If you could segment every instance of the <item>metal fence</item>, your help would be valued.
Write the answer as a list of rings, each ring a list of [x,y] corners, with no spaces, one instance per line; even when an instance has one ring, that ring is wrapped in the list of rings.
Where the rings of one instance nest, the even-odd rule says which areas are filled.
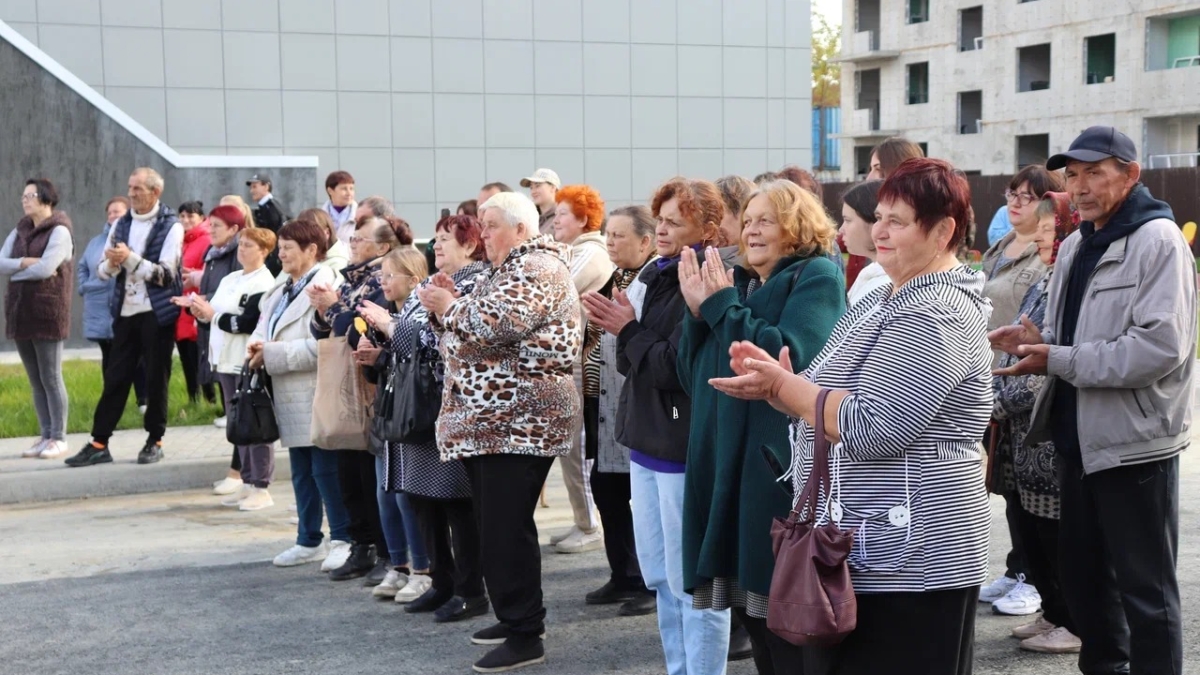
[[[1177,222],[1181,225],[1190,221],[1200,223],[1200,168],[1143,169],[1142,181],[1154,196],[1171,204]],[[973,207],[976,217],[975,248],[981,251],[987,249],[987,229],[993,216],[999,208],[1005,204],[1003,195],[1012,177],[1007,175],[969,176]],[[849,182],[823,183],[823,200],[827,210],[840,220],[841,207],[840,196],[855,183]]]

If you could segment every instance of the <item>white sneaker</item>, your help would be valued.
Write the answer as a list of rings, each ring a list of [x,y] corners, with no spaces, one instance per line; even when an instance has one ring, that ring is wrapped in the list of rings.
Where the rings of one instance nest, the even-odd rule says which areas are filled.
[[[144,416],[146,414],[147,410],[147,405],[139,405],[138,408],[140,414]]]
[[[585,533],[580,530],[577,530],[561,541],[555,547],[556,552],[569,554],[589,552],[603,548],[603,534],[601,529],[599,528],[590,533]]]
[[[320,572],[329,572],[339,568],[345,564],[351,552],[351,546],[350,542],[335,540],[329,542],[329,549],[328,554],[321,566]]]
[[[234,507],[239,507],[242,502],[249,497],[254,488],[252,486],[243,484],[236,494],[234,494],[221,501],[221,506]]]
[[[68,447],[65,441],[57,440],[48,440],[45,444],[38,457],[42,459],[52,459],[57,458],[67,453]]]
[[[980,590],[979,603],[993,603],[1008,594],[1017,584],[1017,580],[1006,576],[1002,576],[984,585]]]
[[[227,424],[227,416],[222,416],[214,419],[213,423],[215,427],[220,428],[226,428]]]
[[[299,520],[298,516],[294,516],[290,518],[289,519],[289,524],[294,525],[299,525]]]
[[[226,477],[214,483],[212,493],[215,495],[228,495],[236,493],[243,485],[243,481],[239,478],[234,478]]]
[[[1024,575],[1018,575],[1018,582],[1010,592],[992,604],[994,613],[1013,616],[1021,616],[1035,614],[1041,610],[1041,596],[1034,586],[1024,583]]]
[[[377,598],[394,598],[399,590],[405,587],[408,583],[409,579],[408,575],[395,569],[391,569],[386,574],[382,582],[372,590],[372,595]]]
[[[325,557],[327,553],[326,544],[324,542],[314,547],[306,547],[298,545],[293,546],[276,556],[273,560],[274,565],[280,567],[290,567],[318,561]]]
[[[251,491],[240,503],[238,507],[240,511],[255,511],[270,507],[274,505],[273,499],[266,488],[251,487]]]
[[[398,590],[394,597],[395,602],[400,604],[409,603],[414,601],[426,593],[432,586],[432,580],[430,576],[423,574],[413,574],[408,579],[408,583]]]
[[[34,445],[22,452],[22,458],[33,458],[40,457],[42,452],[51,441],[48,439],[39,439]]]
[[[572,526],[571,529],[564,533],[551,536],[549,540],[550,545],[554,546],[574,535],[577,533],[582,534],[582,531],[576,526]]]

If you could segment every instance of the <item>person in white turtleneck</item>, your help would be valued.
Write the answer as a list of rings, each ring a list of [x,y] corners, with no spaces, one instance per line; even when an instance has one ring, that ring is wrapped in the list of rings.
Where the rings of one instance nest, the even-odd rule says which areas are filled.
[[[163,457],[162,444],[167,418],[167,395],[174,347],[175,325],[181,310],[171,303],[171,298],[182,294],[180,267],[184,232],[175,212],[160,202],[164,185],[162,177],[151,168],[138,168],[130,177],[127,188],[132,209],[112,226],[98,270],[99,279],[116,279],[116,287],[110,306],[113,316],[113,345],[104,379],[104,389],[94,413],[91,442],[65,462],[70,466],[79,467],[112,462],[108,441],[124,410],[138,362],[144,360],[147,384],[147,408],[143,419],[148,438],[138,456],[138,464],[155,463]]]

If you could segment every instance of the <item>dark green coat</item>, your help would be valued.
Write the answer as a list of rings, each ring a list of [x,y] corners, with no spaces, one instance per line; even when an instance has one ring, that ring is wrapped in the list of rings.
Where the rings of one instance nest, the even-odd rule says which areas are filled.
[[[682,538],[684,588],[689,592],[715,578],[735,578],[741,589],[767,597],[774,568],[770,529],[774,517],[787,515],[793,502],[787,486],[776,483],[776,476],[763,452],[770,451],[784,468],[790,464],[789,418],[762,401],[742,401],[718,392],[708,384],[708,378],[732,376],[728,351],[732,342],[746,339],[776,357],[784,345],[789,347],[793,369],[803,371],[823,347],[846,307],[844,277],[833,262],[823,257],[810,258],[797,277],[795,268],[804,259],[790,256],[781,260],[764,285],[745,298],[751,275],[742,268],[735,268],[735,287],[721,290],[702,303],[699,320],[686,312],[678,359],[680,380],[692,398],[692,415],[687,459]]]

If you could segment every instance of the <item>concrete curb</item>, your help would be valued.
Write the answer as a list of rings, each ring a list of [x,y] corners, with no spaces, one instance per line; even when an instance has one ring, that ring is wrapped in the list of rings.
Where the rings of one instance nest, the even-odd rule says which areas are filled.
[[[169,456],[160,463],[144,467],[128,461],[80,469],[61,469],[5,473],[0,474],[0,505],[18,504],[186,490],[208,487],[225,475],[229,465],[229,457],[171,461]],[[290,466],[287,450],[276,452],[276,468],[273,482],[290,481]]]

